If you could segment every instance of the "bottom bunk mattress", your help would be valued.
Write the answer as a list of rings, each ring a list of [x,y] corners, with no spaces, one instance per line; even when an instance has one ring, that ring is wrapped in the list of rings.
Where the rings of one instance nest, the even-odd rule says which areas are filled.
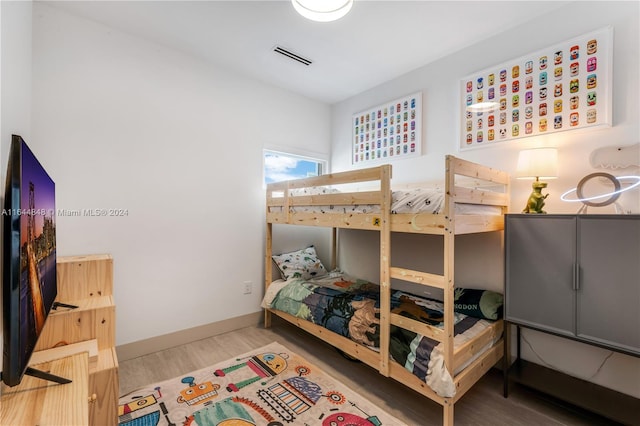
[[[299,278],[274,281],[268,288],[262,303],[263,308],[281,311],[313,323],[375,350],[379,347],[379,286],[366,281],[352,278],[340,273],[333,272],[325,276],[306,280]],[[455,395],[455,387],[452,376],[445,367],[443,349],[440,343],[432,339],[392,325],[390,332],[390,354],[394,360],[426,383],[441,397],[451,397]],[[391,290],[391,312],[442,328],[443,312],[442,302],[397,290]],[[473,339],[496,322],[495,321],[455,312],[455,329],[454,347],[458,346]],[[496,293],[488,292],[492,294],[489,308],[497,316],[502,304],[502,296]],[[459,367],[454,375],[471,363],[475,357]],[[487,343],[487,350],[500,338],[499,334],[494,340]]]

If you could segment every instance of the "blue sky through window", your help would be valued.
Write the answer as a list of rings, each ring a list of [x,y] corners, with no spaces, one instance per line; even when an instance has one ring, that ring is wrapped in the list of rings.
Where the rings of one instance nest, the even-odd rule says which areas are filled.
[[[302,178],[312,176],[318,176],[320,161],[308,159],[292,155],[265,151],[264,156],[264,165],[265,183],[279,182],[279,181]]]

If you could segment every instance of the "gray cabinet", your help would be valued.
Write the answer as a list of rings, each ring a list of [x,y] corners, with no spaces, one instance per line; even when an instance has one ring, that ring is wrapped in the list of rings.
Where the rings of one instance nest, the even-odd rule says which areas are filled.
[[[585,215],[578,218],[578,256],[579,262],[576,316],[576,336],[581,339],[624,351],[628,351],[640,356],[640,223],[639,216],[626,219],[619,217],[592,217]]]
[[[509,381],[517,382],[569,403],[571,407],[582,407],[596,415],[595,423],[608,424],[610,419],[623,424],[638,424],[639,399],[522,359],[521,354],[521,328],[529,328],[635,356],[640,358],[640,215],[562,215],[508,214],[505,220],[505,355],[510,353],[510,326],[515,325],[517,349],[515,363],[508,355],[503,358],[504,396],[508,397]]]
[[[640,215],[554,215],[508,214],[505,225],[505,281],[505,319],[512,323],[570,338],[640,357]]]

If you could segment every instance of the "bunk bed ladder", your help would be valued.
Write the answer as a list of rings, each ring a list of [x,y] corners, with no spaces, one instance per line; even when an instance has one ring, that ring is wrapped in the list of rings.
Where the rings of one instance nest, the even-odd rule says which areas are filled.
[[[454,354],[454,266],[455,222],[452,218],[455,211],[455,168],[452,162],[454,157],[447,155],[445,181],[446,203],[444,207],[445,227],[443,234],[444,266],[442,275],[434,274],[397,267],[389,267],[391,278],[397,279],[431,287],[440,288],[443,292],[444,298],[443,302],[444,320],[442,328],[437,328],[421,322],[407,318],[398,314],[390,314],[390,323],[394,325],[414,332],[438,341],[442,344],[445,365],[453,378]],[[454,398],[442,398],[443,410],[443,425],[453,425],[453,416]],[[388,347],[388,342],[381,342],[381,348]],[[381,305],[381,312],[390,311]],[[381,330],[381,335],[386,332]]]

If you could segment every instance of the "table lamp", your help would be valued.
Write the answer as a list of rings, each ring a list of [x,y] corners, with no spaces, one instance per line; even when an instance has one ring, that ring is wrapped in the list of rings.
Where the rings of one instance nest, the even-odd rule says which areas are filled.
[[[545,199],[549,194],[542,194],[542,189],[547,188],[547,183],[539,180],[541,179],[553,179],[557,177],[557,148],[534,148],[520,151],[518,159],[516,175],[518,179],[527,179],[536,178],[532,185],[533,189],[522,212],[542,214],[546,213],[543,209]]]

